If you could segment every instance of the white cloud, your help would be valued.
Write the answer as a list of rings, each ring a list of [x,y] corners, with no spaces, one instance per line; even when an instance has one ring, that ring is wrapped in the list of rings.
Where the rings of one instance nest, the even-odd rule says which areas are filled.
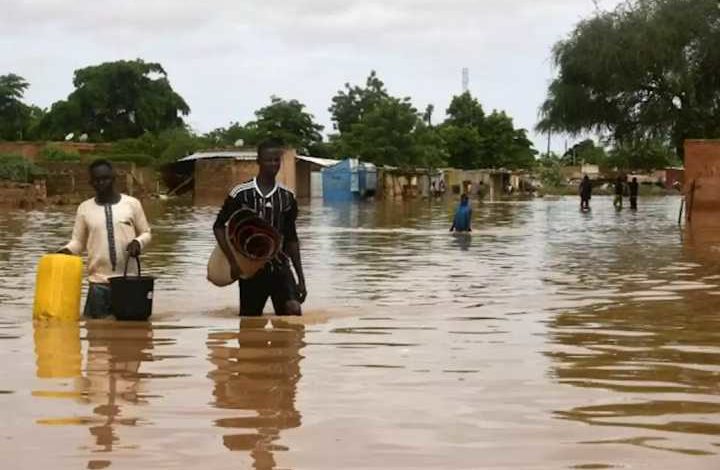
[[[189,121],[202,132],[235,120],[251,119],[254,110],[267,103],[271,94],[302,100],[323,124],[329,125],[328,107],[332,96],[346,81],[362,82],[371,69],[376,69],[392,93],[412,97],[418,109],[431,102],[442,112],[453,94],[459,92],[461,68],[471,68],[471,89],[488,109],[505,109],[521,126],[532,129],[550,76],[550,47],[570,31],[575,23],[594,9],[592,0],[342,0],[216,0],[196,1],[174,0],[6,0],[0,22],[0,73],[15,72],[32,82],[27,99],[45,107],[72,91],[72,72],[79,67],[119,59],[142,58],[163,63],[175,88],[186,98],[193,111]],[[620,0],[606,0],[600,4],[609,9]],[[536,135],[537,146],[543,145],[544,139]]]

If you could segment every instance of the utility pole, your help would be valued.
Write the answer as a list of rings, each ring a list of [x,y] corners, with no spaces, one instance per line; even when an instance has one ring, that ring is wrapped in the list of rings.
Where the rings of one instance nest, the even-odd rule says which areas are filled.
[[[462,93],[465,93],[469,91],[469,69],[467,68],[463,68],[462,71]]]

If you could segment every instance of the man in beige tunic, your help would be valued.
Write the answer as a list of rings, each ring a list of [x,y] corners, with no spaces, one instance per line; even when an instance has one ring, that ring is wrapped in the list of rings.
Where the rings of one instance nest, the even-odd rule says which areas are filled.
[[[78,208],[71,240],[60,252],[67,254],[81,255],[86,249],[88,258],[89,289],[84,311],[84,316],[92,318],[100,318],[111,315],[109,277],[123,274],[128,257],[138,257],[151,239],[150,228],[141,204],[137,199],[118,192],[115,186],[115,174],[110,162],[106,160],[96,160],[89,166],[90,182],[96,193],[95,197],[84,201]],[[130,262],[128,266],[128,273],[136,273],[136,263]]]

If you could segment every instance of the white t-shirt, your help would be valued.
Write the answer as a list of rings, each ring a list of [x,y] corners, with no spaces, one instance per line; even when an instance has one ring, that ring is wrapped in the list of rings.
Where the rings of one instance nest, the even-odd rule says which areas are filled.
[[[131,241],[137,240],[143,250],[151,239],[150,228],[140,202],[135,198],[122,194],[119,202],[111,205],[115,260],[115,269],[113,269],[108,235],[107,210],[105,205],[98,204],[94,198],[84,201],[78,208],[71,241],[66,248],[74,254],[81,255],[86,249],[88,254],[88,273],[90,282],[97,283],[108,283],[108,277],[123,274],[127,257],[126,248]],[[130,259],[128,273],[137,273],[136,263]]]

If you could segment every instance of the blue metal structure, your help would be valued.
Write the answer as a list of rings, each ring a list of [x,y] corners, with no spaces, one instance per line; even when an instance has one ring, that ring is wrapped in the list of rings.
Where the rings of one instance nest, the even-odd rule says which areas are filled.
[[[349,158],[322,170],[323,190],[323,200],[330,202],[335,202],[350,201],[362,198],[369,194],[374,194],[377,188],[377,171],[374,165],[367,163],[362,163],[357,160]]]

